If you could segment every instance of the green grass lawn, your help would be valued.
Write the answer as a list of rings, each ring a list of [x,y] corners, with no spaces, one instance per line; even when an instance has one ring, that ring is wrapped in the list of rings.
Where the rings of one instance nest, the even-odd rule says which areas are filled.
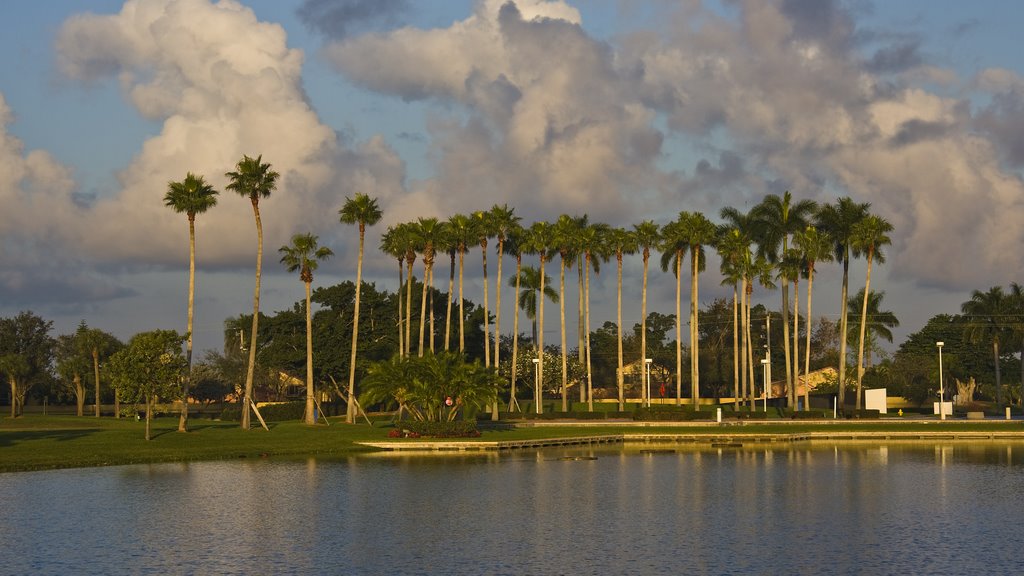
[[[259,428],[242,431],[236,423],[197,419],[190,421],[191,432],[177,433],[177,417],[156,418],[153,422],[153,440],[144,441],[144,422],[126,419],[62,416],[27,415],[16,419],[0,418],[0,472],[158,462],[252,458],[336,457],[368,450],[355,443],[361,441],[385,441],[390,428],[362,424],[348,425],[332,417],[332,425],[307,426],[296,421],[272,423],[270,433]],[[826,424],[747,424],[741,427],[720,427],[714,424],[685,428],[657,426],[639,428],[611,425],[542,427],[484,431],[480,440],[498,441],[614,434],[791,434],[817,430],[840,431],[869,429],[875,431],[989,431],[1021,428],[1021,422],[919,422],[892,420]]]

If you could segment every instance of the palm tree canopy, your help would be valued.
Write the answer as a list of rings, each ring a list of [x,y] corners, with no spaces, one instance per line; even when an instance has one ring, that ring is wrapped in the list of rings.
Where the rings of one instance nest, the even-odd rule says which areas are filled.
[[[611,250],[607,240],[611,229],[607,224],[598,223],[588,225],[581,230],[579,235],[580,247],[589,260],[592,268],[596,273],[600,274],[600,264],[611,256]]]
[[[802,257],[806,264],[806,269],[808,273],[815,271],[815,264],[819,262],[826,262],[832,260],[834,256],[834,242],[827,232],[812,225],[808,225],[805,229],[794,236],[794,245],[800,252]]]
[[[456,252],[462,253],[465,252],[470,244],[478,239],[475,220],[464,214],[456,214],[449,217],[448,222],[448,229],[451,235],[452,244]]]
[[[185,179],[179,182],[169,182],[167,191],[164,198],[165,205],[180,213],[186,213],[190,220],[197,214],[203,213],[216,205],[218,192],[210,185],[205,182],[204,177],[188,172]]]
[[[580,251],[580,232],[588,220],[587,216],[579,217],[571,217],[563,213],[552,226],[552,236],[553,248],[560,254],[564,267],[570,267]]]
[[[255,203],[261,198],[267,198],[275,188],[279,174],[271,169],[271,165],[262,163],[262,155],[253,158],[246,155],[236,164],[236,171],[224,174],[231,180],[225,189],[234,191],[244,197],[248,197]]]
[[[625,254],[635,254],[638,248],[635,234],[630,230],[619,228],[612,228],[608,234],[606,239],[608,244],[609,250],[618,257]]]
[[[633,233],[639,250],[641,250],[645,261],[649,258],[650,249],[659,245],[661,238],[661,229],[655,222],[647,220],[633,226]]]
[[[755,206],[752,212],[755,222],[755,233],[759,240],[759,252],[774,263],[782,256],[781,250],[787,237],[804,229],[818,207],[812,200],[803,200],[793,203],[792,194],[787,190],[782,197],[775,194],[768,194],[759,205]]]
[[[285,266],[288,272],[300,271],[300,279],[304,282],[308,283],[312,282],[314,272],[318,267],[318,261],[325,260],[334,254],[329,247],[318,247],[318,237],[312,234],[295,234],[291,240],[291,245],[281,246],[278,251],[282,255],[280,261]]]
[[[816,223],[818,228],[824,231],[833,239],[835,260],[839,262],[845,261],[849,255],[860,257],[859,249],[851,245],[851,239],[855,225],[869,215],[870,203],[857,203],[847,196],[838,200],[836,204],[828,204],[820,208],[816,216]]]
[[[857,251],[871,255],[876,262],[885,263],[884,254],[880,247],[891,244],[891,239],[887,234],[893,230],[892,224],[877,215],[869,215],[853,226],[851,237],[851,246]]]
[[[974,290],[970,299],[962,304],[961,310],[968,318],[965,329],[965,334],[969,340],[975,343],[994,340],[1002,341],[1007,334],[1008,325],[1007,321],[1008,315],[1012,313],[1012,300],[1003,290],[1002,286],[994,286],[985,292]]]
[[[550,223],[543,221],[536,221],[525,232],[522,245],[523,252],[527,254],[534,254],[538,255],[545,260],[549,260],[554,251],[553,240],[553,227]]]
[[[886,292],[877,292],[872,290],[868,298],[867,307],[866,331],[884,339],[889,342],[893,342],[893,335],[890,329],[900,326],[899,321],[893,312],[880,310],[882,300]],[[851,315],[859,315],[863,308],[865,292],[863,288],[849,300],[847,309]],[[851,323],[848,327],[848,341],[855,340],[859,332],[859,327]]]
[[[382,218],[382,212],[378,205],[377,200],[363,193],[356,193],[352,199],[347,197],[343,207],[339,210],[340,222],[347,224],[359,224],[361,230],[368,226],[375,225]]]
[[[518,300],[519,307],[525,312],[530,320],[534,320],[536,316],[537,304],[537,293],[540,287],[540,269],[530,266],[522,266],[519,277],[520,289]],[[553,303],[558,303],[560,294],[547,282],[544,290],[545,297]],[[517,276],[513,273],[508,279],[509,286],[516,287]]]
[[[509,208],[507,204],[499,205],[495,204],[489,212],[489,219],[492,226],[493,235],[500,241],[505,241],[519,226],[521,218],[515,215],[514,208]]]

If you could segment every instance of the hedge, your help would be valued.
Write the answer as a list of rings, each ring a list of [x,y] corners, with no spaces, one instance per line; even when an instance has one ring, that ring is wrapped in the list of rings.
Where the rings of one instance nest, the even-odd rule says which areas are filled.
[[[263,405],[259,407],[260,415],[267,421],[303,420],[305,408],[305,400],[296,401]],[[241,404],[235,403],[225,406],[220,415],[220,419],[230,421],[241,421]],[[342,402],[322,402],[321,404],[327,416],[337,416],[344,412],[346,405]],[[320,417],[324,416],[316,410]]]
[[[395,431],[399,431],[399,436],[412,437],[430,437],[441,438],[464,437],[480,437],[475,420],[458,420],[454,421],[428,422],[424,421],[407,421],[396,424]]]

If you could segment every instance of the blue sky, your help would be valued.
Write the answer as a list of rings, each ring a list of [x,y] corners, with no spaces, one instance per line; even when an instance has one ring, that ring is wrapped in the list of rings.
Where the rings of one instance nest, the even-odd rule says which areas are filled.
[[[1022,7],[1004,2],[822,0],[682,2],[520,0],[514,7],[497,0],[392,1],[342,0],[209,2],[205,0],[63,1],[7,0],[0,9],[0,278],[0,316],[31,308],[68,332],[82,319],[123,337],[155,327],[184,329],[187,223],[161,205],[166,182],[199,171],[218,187],[241,154],[262,154],[283,174],[282,187],[266,204],[265,312],[286,308],[302,297],[301,284],[277,265],[276,250],[292,233],[313,231],[338,254],[318,272],[318,286],[354,277],[353,233],[336,222],[343,198],[364,190],[381,199],[385,226],[427,214],[442,216],[508,202],[527,222],[578,213],[621,227],[649,218],[664,224],[680,210],[701,210],[713,218],[724,205],[747,209],[766,194],[792,190],[796,197],[826,202],[847,194],[896,224],[887,260],[872,280],[902,323],[897,339],[939,312],[955,312],[972,291],[1019,280],[1024,152],[1024,71],[1017,46]],[[251,308],[253,226],[246,201],[222,194],[219,207],[200,218],[197,348],[219,347],[222,320]],[[838,267],[825,266],[815,292],[816,314],[838,313]],[[596,280],[594,326],[614,315],[614,283],[607,274]],[[673,311],[674,280],[655,270],[650,291],[655,310]],[[638,321],[639,261],[627,268],[627,323]],[[393,289],[391,262],[373,253],[368,262],[369,278]],[[713,259],[701,293],[702,301],[723,295]],[[479,278],[472,279],[470,297],[480,300]],[[778,308],[778,293],[763,293],[766,303]],[[852,273],[862,283],[863,264]]]

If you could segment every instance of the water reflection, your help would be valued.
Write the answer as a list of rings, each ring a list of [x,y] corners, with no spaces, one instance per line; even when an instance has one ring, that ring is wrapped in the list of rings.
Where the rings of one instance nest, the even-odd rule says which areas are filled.
[[[0,573],[121,573],[572,574],[642,573],[745,574],[781,573],[816,574],[1014,572],[1015,519],[1024,513],[1024,503],[1015,495],[1024,479],[1024,451],[1018,443],[892,443],[881,445],[849,443],[712,447],[672,444],[422,456],[404,454],[368,455],[336,460],[258,461],[153,465],[0,475],[0,491],[8,496],[0,516],[0,539],[7,549]]]

